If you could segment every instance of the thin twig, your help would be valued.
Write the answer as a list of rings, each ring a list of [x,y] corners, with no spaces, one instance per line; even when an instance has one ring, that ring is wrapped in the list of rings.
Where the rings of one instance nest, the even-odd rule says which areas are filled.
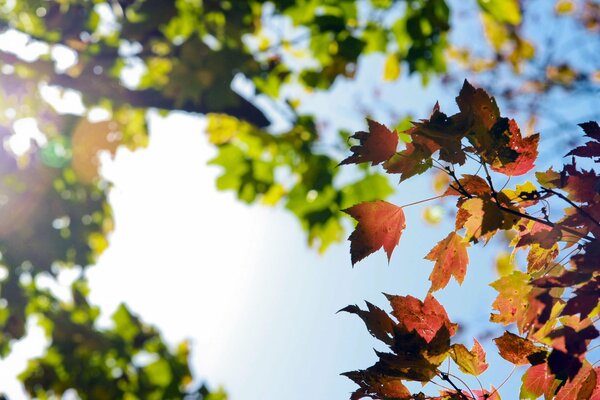
[[[567,197],[561,193],[555,191],[549,188],[542,187],[542,188],[545,192],[553,194],[557,196],[568,203],[572,206],[581,214],[593,222],[596,226],[600,227],[600,222],[598,221],[591,215],[579,206],[577,205]]]

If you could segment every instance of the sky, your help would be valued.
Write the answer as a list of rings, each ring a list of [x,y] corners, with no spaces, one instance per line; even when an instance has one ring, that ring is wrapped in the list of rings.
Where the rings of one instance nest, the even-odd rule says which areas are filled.
[[[365,299],[389,311],[383,293],[424,297],[433,263],[423,259],[430,249],[450,231],[452,223],[449,219],[437,226],[425,225],[421,216],[424,206],[407,207],[407,227],[389,265],[382,251],[351,267],[348,241],[333,246],[322,256],[306,245],[306,235],[295,218],[281,207],[248,206],[236,200],[233,193],[216,191],[214,181],[220,170],[205,164],[215,153],[204,134],[205,120],[199,116],[174,112],[166,117],[151,111],[149,148],[132,151],[119,149],[114,159],[103,157],[102,175],[113,184],[109,197],[117,226],[110,238],[110,246],[88,273],[92,302],[102,307],[101,324],[110,324],[109,314],[123,301],[147,323],[158,326],[170,344],[189,339],[192,346],[191,362],[196,376],[213,387],[224,386],[231,400],[310,399],[346,399],[357,386],[339,373],[371,366],[376,360],[373,348],[382,349],[357,316],[335,312],[349,304],[363,305]],[[467,276],[461,288],[452,280],[448,288],[435,294],[454,321],[461,325],[457,339],[471,348],[473,337],[500,337],[503,329],[487,324],[495,291],[486,284],[495,279],[494,262],[497,247],[472,246]],[[374,56],[361,64],[355,83],[340,80],[329,95],[317,95],[305,101],[305,111],[321,111],[333,125],[357,130],[366,128],[362,113],[357,108],[357,98],[368,104],[373,98],[373,81],[381,74],[383,58]],[[380,97],[414,111],[416,116],[425,118],[437,99],[444,110],[455,111],[454,93],[447,93],[437,83],[424,90],[416,77],[381,87]],[[31,322],[28,337],[16,344],[9,358],[0,361],[0,388],[13,400],[26,398],[14,376],[25,368],[26,359],[42,353],[44,344],[43,333]],[[391,201],[400,206],[432,196],[430,176],[423,176],[399,186]],[[498,386],[510,373],[510,364],[498,358],[495,347],[487,345],[488,359],[492,367],[479,378],[485,387]],[[500,392],[507,398],[515,398],[523,370],[517,370]],[[66,293],[74,274],[64,273],[53,287],[57,293]],[[478,388],[478,382],[469,381],[473,388]]]

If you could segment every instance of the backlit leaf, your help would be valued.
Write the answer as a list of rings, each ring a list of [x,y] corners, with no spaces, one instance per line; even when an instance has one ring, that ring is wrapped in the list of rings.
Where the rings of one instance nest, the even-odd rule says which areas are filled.
[[[412,296],[400,296],[386,295],[391,304],[393,309],[392,314],[403,325],[410,331],[414,331],[428,343],[432,341],[438,332],[442,327],[446,327],[452,336],[455,331],[455,326],[449,320],[446,312],[442,305],[429,293],[424,302]]]
[[[494,339],[494,341],[499,350],[500,356],[510,362],[516,365],[522,365],[531,364],[531,361],[535,359],[537,353],[545,354],[546,351],[542,347],[536,346],[530,340],[522,338],[519,336],[506,331],[501,337]]]
[[[349,238],[351,245],[350,253],[353,265],[379,249],[383,247],[388,257],[389,262],[394,248],[398,243],[403,230],[405,227],[405,217],[402,208],[384,201],[375,201],[373,202],[364,202],[344,210],[342,210],[358,221],[356,228]]]
[[[437,244],[427,255],[425,259],[436,262],[429,279],[432,282],[430,290],[432,292],[444,288],[449,282],[450,276],[454,276],[458,283],[462,284],[465,276],[468,263],[468,256],[467,251],[468,243],[459,235],[452,231],[448,236]]]
[[[554,375],[550,372],[546,363],[542,363],[531,367],[526,371],[522,378],[522,384],[520,394],[520,399],[527,399],[531,400],[536,399],[543,395],[547,398],[551,398],[555,391],[557,386],[558,386],[555,380]]]
[[[395,131],[391,131],[383,125],[372,120],[368,119],[369,132],[359,131],[350,137],[358,139],[360,144],[351,147],[351,150],[354,154],[343,160],[339,165],[350,164],[356,164],[364,162],[371,162],[372,165],[376,165],[387,160],[395,154],[399,139],[398,135]]]
[[[490,366],[486,362],[486,354],[479,342],[475,338],[473,348],[469,351],[463,344],[457,344],[453,345],[450,354],[452,358],[456,363],[461,371],[465,373],[477,376],[484,372]]]

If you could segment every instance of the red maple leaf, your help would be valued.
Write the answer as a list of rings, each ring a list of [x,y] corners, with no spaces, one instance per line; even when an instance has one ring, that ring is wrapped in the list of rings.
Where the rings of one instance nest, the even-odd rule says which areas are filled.
[[[351,138],[358,139],[360,144],[349,148],[354,154],[343,160],[339,165],[350,164],[356,164],[364,162],[371,162],[374,166],[387,160],[395,154],[399,139],[398,135],[395,131],[391,131],[382,124],[369,119],[367,119],[369,132],[360,131],[351,136]]]
[[[508,160],[504,160],[498,157],[491,165],[492,170],[508,176],[517,176],[525,174],[533,168],[538,152],[539,134],[535,134],[522,139],[520,131],[516,122],[512,118],[508,123],[508,133],[510,136],[508,146],[516,155],[515,159]]]
[[[412,296],[400,296],[386,295],[393,309],[392,314],[398,320],[401,325],[405,326],[408,331],[414,331],[428,343],[433,340],[442,327],[446,328],[451,336],[455,333],[456,325],[451,323],[445,310],[441,304],[429,293],[424,302]]]
[[[388,257],[388,263],[391,258],[394,247],[398,244],[400,237],[405,226],[405,216],[402,208],[384,201],[374,201],[361,203],[347,209],[342,210],[358,221],[356,228],[349,238],[351,245],[351,260],[353,265],[364,258],[383,247]]]

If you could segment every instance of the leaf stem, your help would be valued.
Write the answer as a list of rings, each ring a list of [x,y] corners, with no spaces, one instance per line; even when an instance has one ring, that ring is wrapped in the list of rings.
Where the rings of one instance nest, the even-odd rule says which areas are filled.
[[[454,382],[450,379],[450,375],[444,372],[440,371],[438,371],[441,379],[449,383],[456,391],[458,396],[463,400],[469,400],[469,398],[464,394],[462,390],[458,388]]]
[[[437,196],[429,198],[414,202],[399,206],[401,208],[403,208],[419,204],[437,199],[443,197],[444,197],[444,195],[441,195]]]

